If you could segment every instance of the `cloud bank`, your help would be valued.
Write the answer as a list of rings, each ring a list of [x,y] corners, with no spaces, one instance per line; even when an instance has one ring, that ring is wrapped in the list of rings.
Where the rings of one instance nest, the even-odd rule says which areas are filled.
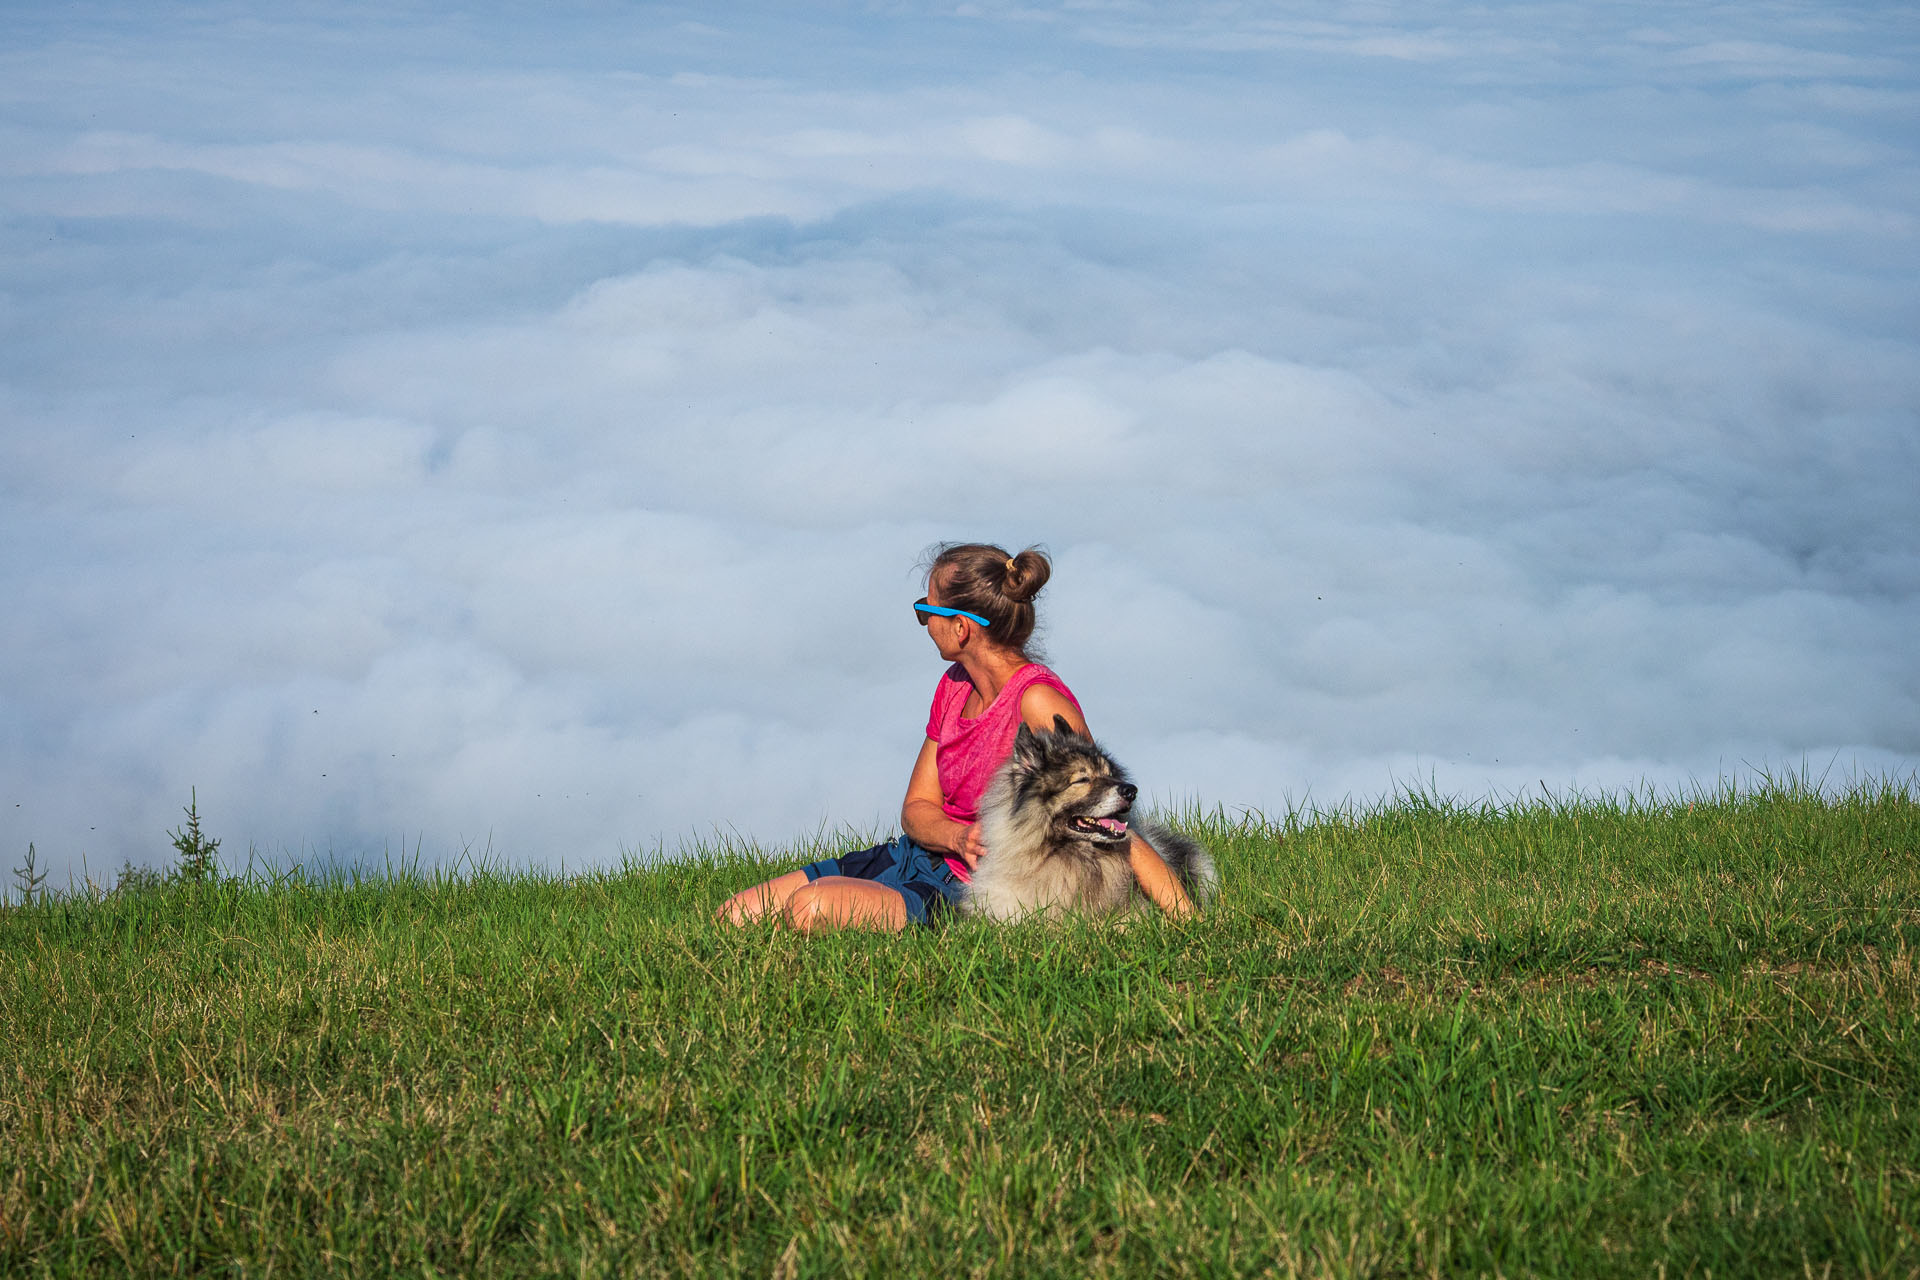
[[[719,829],[775,843],[821,827],[891,822],[940,665],[907,611],[926,544],[972,536],[1054,552],[1043,643],[1100,733],[1160,799],[1276,810],[1428,782],[1469,797],[1535,787],[1679,786],[1768,767],[1911,772],[1920,764],[1920,365],[1914,31],[1895,11],[1811,4],[1689,19],[1658,7],[1078,7],[690,12],[586,7],[546,14],[317,9],[269,20],[222,5],[55,10],[10,25],[0,64],[0,846],[99,874],[158,860],[190,787],[227,852],[352,859],[486,847],[512,862],[586,867]]]

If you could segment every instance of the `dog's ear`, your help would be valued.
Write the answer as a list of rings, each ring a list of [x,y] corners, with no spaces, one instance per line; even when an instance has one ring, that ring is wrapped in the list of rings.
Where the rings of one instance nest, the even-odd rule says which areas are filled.
[[[1072,726],[1062,715],[1056,714],[1054,718],[1054,727],[1053,732],[1063,735],[1075,735],[1075,731]]]
[[[1042,760],[1042,750],[1038,737],[1027,724],[1022,723],[1018,729],[1014,743],[1012,757],[1016,764],[1023,768],[1032,769],[1038,768]]]

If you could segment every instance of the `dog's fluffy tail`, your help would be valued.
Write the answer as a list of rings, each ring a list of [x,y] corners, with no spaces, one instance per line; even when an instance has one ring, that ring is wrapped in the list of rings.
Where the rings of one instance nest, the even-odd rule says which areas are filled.
[[[1197,906],[1207,906],[1217,898],[1220,885],[1218,869],[1210,853],[1197,842],[1158,823],[1148,820],[1134,819],[1130,824],[1163,859],[1179,879]]]

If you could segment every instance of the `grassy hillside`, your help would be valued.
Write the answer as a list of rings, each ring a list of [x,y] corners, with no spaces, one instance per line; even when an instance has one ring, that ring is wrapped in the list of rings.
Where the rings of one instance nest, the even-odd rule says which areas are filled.
[[[712,906],[769,868],[737,855],[561,882],[508,875],[182,886],[0,909],[0,1273],[11,1274],[1089,1274],[1920,1275],[1920,807],[1907,787],[1871,784],[1829,800],[1792,785],[1671,802],[1586,801],[1467,810],[1413,796],[1365,813],[1188,822],[1221,856],[1227,896],[1203,923],[996,927],[818,938],[709,924]]]

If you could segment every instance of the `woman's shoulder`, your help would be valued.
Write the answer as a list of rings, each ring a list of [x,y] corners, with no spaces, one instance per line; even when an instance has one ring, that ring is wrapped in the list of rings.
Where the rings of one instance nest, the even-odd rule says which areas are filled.
[[[1050,703],[1062,698],[1077,709],[1079,705],[1076,697],[1057,673],[1040,663],[1030,663],[1015,676],[1023,709],[1031,700]]]
[[[1051,668],[1040,662],[1029,662],[1015,673],[1010,682],[1025,688],[1036,685],[1051,686],[1064,692],[1068,691],[1064,680]]]

